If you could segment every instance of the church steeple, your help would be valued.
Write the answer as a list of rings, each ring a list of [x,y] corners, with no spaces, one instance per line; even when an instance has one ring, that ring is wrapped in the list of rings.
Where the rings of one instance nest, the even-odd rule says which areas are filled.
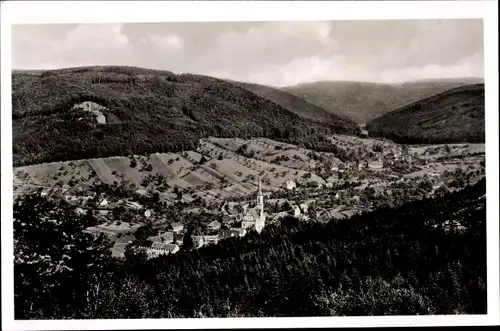
[[[257,205],[263,206],[264,202],[263,199],[262,188],[260,176],[258,178],[258,184],[257,201]]]
[[[261,179],[259,175],[258,182],[257,202],[257,206],[259,213],[258,219],[256,219],[256,224],[255,222],[256,231],[260,233],[265,225],[264,203],[264,199],[262,191],[262,188]]]

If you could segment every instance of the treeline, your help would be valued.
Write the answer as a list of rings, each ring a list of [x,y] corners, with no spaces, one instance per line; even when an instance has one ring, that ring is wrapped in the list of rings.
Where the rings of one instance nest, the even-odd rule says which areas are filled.
[[[140,71],[134,75],[135,68],[111,69],[88,69],[83,68],[69,69],[37,77],[19,74],[13,74],[13,140],[14,162],[15,166],[46,162],[124,155],[130,151],[136,154],[144,154],[195,149],[200,138],[211,136],[248,138],[263,137],[285,141],[299,141],[308,137],[334,133],[355,134],[360,131],[354,122],[332,116],[329,121],[321,122],[304,118],[274,103],[236,85],[210,77],[191,75],[175,75],[167,73],[153,77],[146,76]],[[75,115],[71,109],[74,105],[84,101],[94,101],[108,109],[103,112],[108,124],[98,124],[91,120],[80,120],[80,113]]]
[[[301,222],[292,217],[285,218],[281,224],[268,225],[260,235],[253,232],[242,238],[231,238],[212,246],[146,261],[145,256],[127,248],[125,260],[93,260],[91,254],[75,260],[93,265],[89,271],[79,271],[83,280],[76,288],[73,283],[59,282],[60,277],[71,279],[72,269],[55,278],[43,277],[34,270],[34,266],[19,259],[15,266],[15,311],[17,319],[38,318],[150,318],[195,317],[290,316],[451,314],[486,314],[486,278],[485,179],[460,191],[431,199],[413,201],[395,209],[383,208],[342,221],[332,221],[326,224]],[[57,256],[60,233],[39,235],[26,230],[36,226],[47,208],[37,208],[37,212],[31,211],[29,201],[15,206],[15,243],[22,242],[21,257],[40,251],[48,252],[39,245],[49,246]],[[464,227],[446,227],[443,223],[451,218]],[[66,303],[71,292],[71,304]],[[97,253],[102,256],[101,250],[94,248]]]

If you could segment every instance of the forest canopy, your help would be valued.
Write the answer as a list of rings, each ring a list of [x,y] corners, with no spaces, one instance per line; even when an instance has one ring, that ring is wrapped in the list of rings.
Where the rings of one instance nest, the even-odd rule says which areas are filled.
[[[217,245],[203,247],[198,250],[183,250],[179,253],[150,260],[128,248],[124,261],[109,257],[105,240],[85,234],[82,230],[87,221],[76,217],[71,210],[51,203],[36,195],[29,195],[14,205],[14,230],[16,255],[15,272],[15,313],[17,319],[56,318],[145,318],[275,316],[331,316],[433,314],[486,314],[486,240],[485,179],[476,184],[454,192],[428,199],[411,201],[397,208],[385,207],[344,220],[326,223],[302,222],[290,216],[280,223],[267,226],[260,235],[254,232],[245,237],[223,240]],[[49,275],[42,272],[48,265],[52,271]],[[75,228],[75,221],[82,225]]]
[[[16,166],[74,159],[84,159],[124,155],[130,151],[136,154],[146,154],[196,149],[200,138],[211,136],[248,138],[253,137],[265,137],[283,141],[313,139],[319,135],[335,133],[358,134],[359,129],[354,121],[326,113],[321,121],[298,115],[296,109],[288,108],[259,96],[233,83],[205,76],[185,74],[178,75],[165,71],[156,71],[130,67],[85,67],[28,74],[23,72],[13,72],[13,159]],[[97,123],[90,114],[72,107],[86,101],[92,101],[102,107],[106,123]]]

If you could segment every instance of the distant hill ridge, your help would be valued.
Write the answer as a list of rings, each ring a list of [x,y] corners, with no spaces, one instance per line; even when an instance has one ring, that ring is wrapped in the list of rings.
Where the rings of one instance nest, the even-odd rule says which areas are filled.
[[[281,90],[293,94],[325,109],[333,114],[350,118],[360,124],[365,124],[369,121],[391,111],[425,98],[460,86],[484,82],[483,78],[461,78],[459,79],[430,79],[391,84],[367,82],[345,81],[322,81],[307,83],[281,88]]]
[[[368,122],[366,127],[372,137],[385,137],[399,143],[459,143],[463,142],[480,143],[485,142],[485,126],[484,84],[473,84],[452,89],[413,103]]]
[[[220,137],[264,137],[297,143],[303,139],[333,133],[356,134],[360,131],[354,121],[327,114],[322,117],[314,115],[322,112],[316,107],[309,107],[314,114],[310,116],[307,110],[301,113],[290,103],[269,100],[233,83],[212,77],[190,74],[174,74],[168,71],[130,67],[106,66],[96,66],[40,71],[14,71],[12,76],[13,156],[15,166],[47,162],[137,154],[144,154],[195,149],[200,138],[211,136]],[[98,124],[91,113],[72,109],[75,105],[89,100],[105,108],[106,124]]]
[[[246,89],[256,94],[257,95],[276,103],[302,117],[324,122],[335,122],[339,121],[339,116],[344,121],[353,121],[341,115],[335,115],[322,108],[307,101],[295,95],[270,86],[256,84],[243,82],[238,82],[234,81],[233,83]]]

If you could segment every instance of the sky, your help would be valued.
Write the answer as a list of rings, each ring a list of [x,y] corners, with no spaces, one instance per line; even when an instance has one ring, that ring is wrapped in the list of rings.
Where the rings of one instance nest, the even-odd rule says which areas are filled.
[[[451,20],[398,20],[270,22],[156,23],[104,24],[58,24],[16,25],[12,27],[12,69],[49,69],[93,65],[124,65],[167,70],[177,73],[192,73],[280,87],[315,81],[335,80],[383,82],[390,83],[426,79],[474,77],[484,78],[484,49],[482,20],[472,19],[455,19]]]

